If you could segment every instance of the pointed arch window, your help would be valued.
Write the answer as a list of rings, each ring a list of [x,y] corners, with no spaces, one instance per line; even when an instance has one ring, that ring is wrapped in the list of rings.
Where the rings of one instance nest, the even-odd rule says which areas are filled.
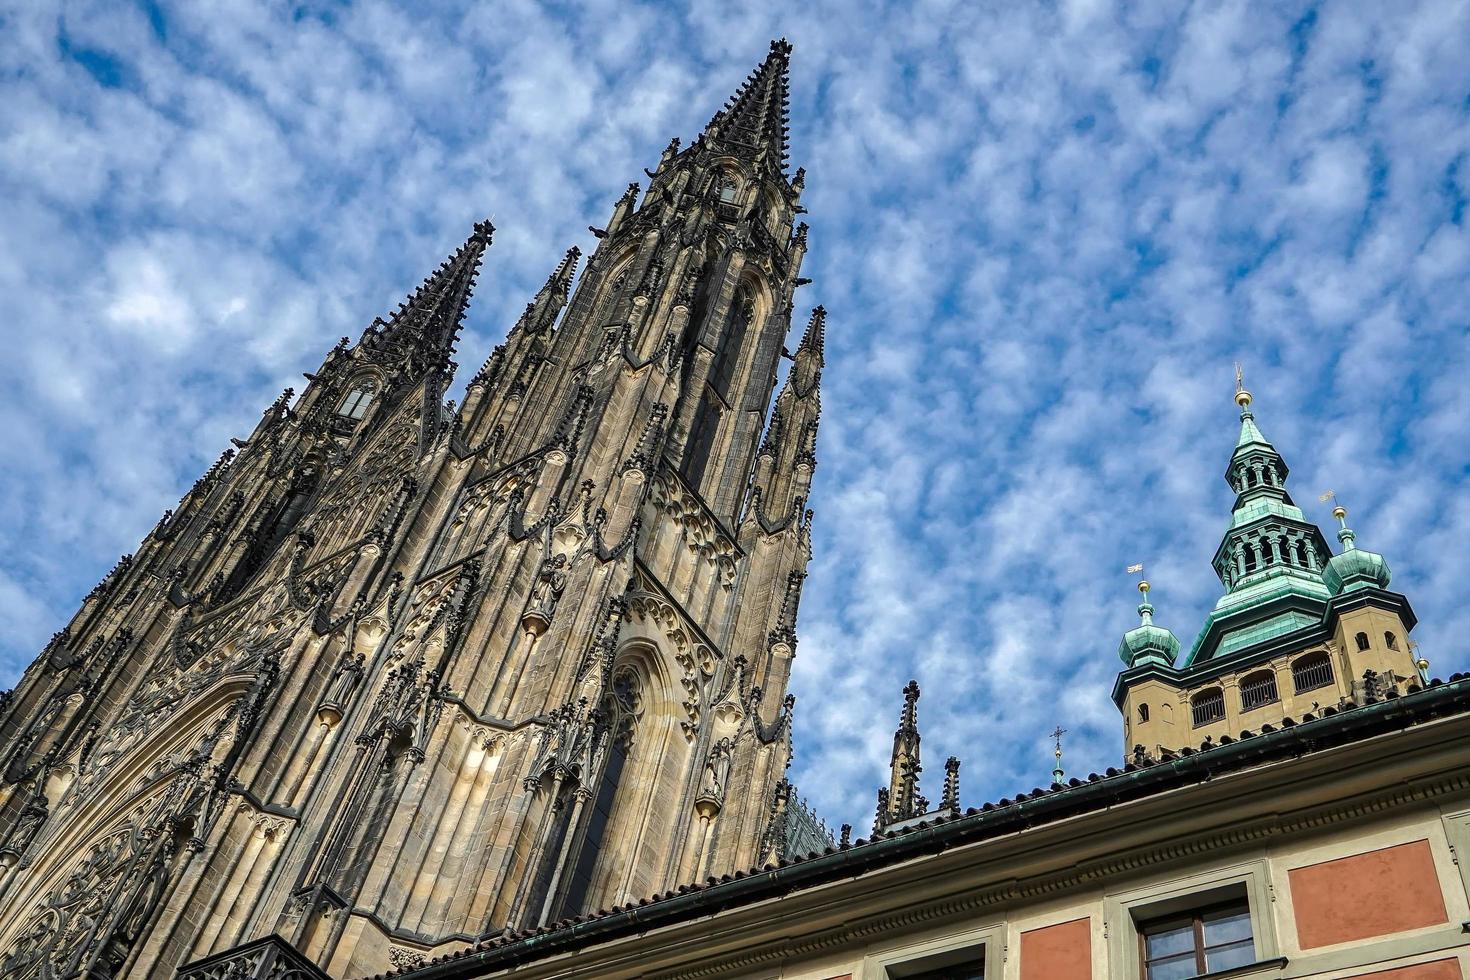
[[[1198,727],[1225,719],[1225,710],[1223,692],[1220,688],[1209,688],[1194,695],[1191,700],[1191,705],[1193,726]]]
[[[714,389],[727,404],[731,401],[730,390],[738,368],[747,334],[755,313],[753,295],[749,284],[742,284],[733,297],[720,334],[711,376]]]
[[[361,381],[354,384],[338,406],[336,413],[338,417],[354,421],[361,420],[365,415],[376,393],[376,385],[369,381]]]
[[[249,538],[244,552],[217,595],[218,601],[224,601],[239,594],[303,519],[315,493],[320,476],[319,466],[309,464],[296,474],[285,494],[272,507],[265,511],[265,517]]]
[[[640,677],[632,667],[624,666],[614,674],[610,691],[603,701],[602,709],[606,718],[608,744],[607,761],[595,794],[583,837],[583,843],[562,904],[563,914],[570,915],[582,912],[593,883],[600,857],[607,843],[605,839],[622,779],[627,765],[642,707],[643,691]]]

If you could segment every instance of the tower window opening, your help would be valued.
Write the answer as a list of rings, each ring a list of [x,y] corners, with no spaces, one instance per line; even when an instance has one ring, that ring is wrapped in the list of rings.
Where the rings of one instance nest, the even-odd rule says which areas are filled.
[[[1296,553],[1299,566],[1303,568],[1309,568],[1306,543],[1303,541],[1298,541],[1296,545]]]
[[[1198,727],[1225,719],[1225,710],[1223,692],[1220,688],[1211,688],[1195,694],[1191,701],[1193,727]]]
[[[1268,670],[1263,670],[1248,676],[1241,681],[1239,687],[1242,710],[1248,711],[1279,700],[1278,690],[1274,673]]]
[[[1245,573],[1248,574],[1255,572],[1259,565],[1256,546],[1252,544],[1248,543],[1244,546],[1245,566]]]
[[[1148,722],[1150,719],[1150,711],[1148,703],[1139,704],[1138,710],[1139,722]]]
[[[1293,682],[1295,693],[1299,694],[1333,684],[1334,678],[1330,658],[1324,653],[1319,652],[1301,657],[1292,663]]]
[[[1398,650],[1397,640],[1395,634],[1389,630],[1384,633],[1384,638],[1386,646],[1389,650]]]
[[[1247,470],[1246,487],[1251,488],[1257,486],[1258,482],[1257,472],[1253,469]]]
[[[1358,632],[1355,637],[1355,643],[1358,651],[1366,651],[1370,649],[1370,644],[1368,636],[1365,632]]]
[[[739,186],[732,177],[726,176],[720,179],[718,198],[721,204],[735,204],[739,195]]]
[[[337,409],[336,414],[340,417],[356,421],[362,419],[366,413],[373,399],[375,392],[374,386],[370,384],[358,384],[353,387],[344,398]]]

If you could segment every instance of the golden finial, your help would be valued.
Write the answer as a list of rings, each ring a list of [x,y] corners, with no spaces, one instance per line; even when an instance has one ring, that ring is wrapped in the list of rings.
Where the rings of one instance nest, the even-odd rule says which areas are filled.
[[[1247,408],[1251,404],[1253,397],[1249,391],[1245,389],[1243,382],[1243,373],[1242,368],[1239,362],[1235,362],[1235,369],[1236,391],[1234,400],[1239,407],[1243,410]]]
[[[1345,526],[1345,519],[1347,515],[1347,509],[1337,502],[1332,511],[1332,516]],[[1328,489],[1319,495],[1319,501],[1326,502],[1330,500],[1335,502],[1337,496],[1334,490]]]

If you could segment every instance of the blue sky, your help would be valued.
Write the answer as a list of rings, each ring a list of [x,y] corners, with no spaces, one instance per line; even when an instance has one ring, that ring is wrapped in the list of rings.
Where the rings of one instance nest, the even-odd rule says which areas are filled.
[[[1463,493],[1470,456],[1470,249],[1463,218],[1470,191],[1470,6],[1463,2],[1187,3],[698,2],[682,7],[626,2],[429,4],[47,3],[0,0],[0,414],[0,686],[8,685],[87,591],[228,444],[333,344],[391,307],[487,214],[498,225],[461,347],[461,362],[478,364],[569,244],[593,245],[588,231],[673,135],[691,139],[777,35],[793,40],[793,165],[806,166],[812,236],[802,300],[828,306],[828,359],[816,485],[816,553],[801,611],[795,781],[825,817],[868,827],[905,681],[918,677],[929,795],[937,798],[944,756],[961,755],[963,799],[970,806],[1046,782],[1051,727],[1068,727],[1068,769],[1101,769],[1121,755],[1120,721],[1108,697],[1119,634],[1136,622],[1129,562],[1148,561],[1158,618],[1188,644],[1220,589],[1208,565],[1232,501],[1221,476],[1236,433],[1232,362],[1243,361],[1262,427],[1293,466],[1291,488],[1313,519],[1331,523],[1316,494],[1330,486],[1352,510],[1360,544],[1385,553],[1423,622],[1415,634],[1439,674],[1467,667],[1470,502]]]

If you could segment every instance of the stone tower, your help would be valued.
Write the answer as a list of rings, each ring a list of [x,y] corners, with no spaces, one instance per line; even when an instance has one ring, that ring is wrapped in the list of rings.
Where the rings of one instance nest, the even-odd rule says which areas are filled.
[[[669,143],[646,189],[628,186],[578,281],[573,248],[472,380],[460,408],[444,402],[456,339],[492,229],[486,222],[392,314],[331,351],[297,399],[288,390],[109,574],[41,654],[0,709],[0,977],[165,977],[189,963],[277,934],[322,970],[356,977],[463,947],[482,937],[615,905],[756,863],[786,841],[790,707],[786,691],[810,538],[810,488],[823,362],[824,311],[814,311],[771,406],[807,238],[797,218],[804,173],[787,174],[788,44],[780,41],[689,148]]]

